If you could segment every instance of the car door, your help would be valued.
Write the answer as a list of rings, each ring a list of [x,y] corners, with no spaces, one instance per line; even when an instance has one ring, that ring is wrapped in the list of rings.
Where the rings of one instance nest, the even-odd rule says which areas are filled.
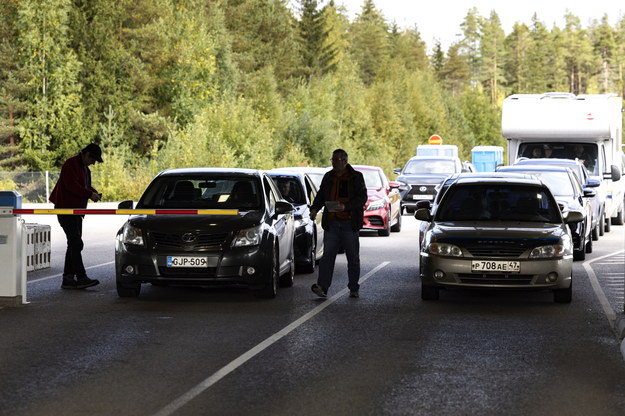
[[[323,239],[324,235],[324,231],[321,224],[321,221],[323,213],[322,210],[325,208],[321,208],[321,211],[317,215],[315,219],[315,227],[317,239],[316,242],[317,260],[320,259],[323,254],[324,250]],[[308,201],[308,205],[310,206],[314,200],[316,196],[318,190],[314,182],[308,175],[304,175],[304,179]]]
[[[294,224],[293,213],[289,212],[281,214],[276,214],[276,203],[279,199],[280,194],[273,182],[267,175],[263,175],[263,185],[265,189],[272,225],[275,231],[278,242],[279,254],[280,274],[282,274],[291,267],[290,263],[292,258],[294,233]]]

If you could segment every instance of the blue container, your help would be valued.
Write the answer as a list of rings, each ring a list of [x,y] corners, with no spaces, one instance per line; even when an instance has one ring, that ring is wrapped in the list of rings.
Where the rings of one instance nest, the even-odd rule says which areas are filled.
[[[499,146],[475,146],[472,150],[472,162],[478,172],[491,172],[495,170],[497,166],[503,164],[503,147]]]
[[[16,191],[0,191],[0,206],[5,207],[12,207],[15,209],[22,209],[22,196]]]

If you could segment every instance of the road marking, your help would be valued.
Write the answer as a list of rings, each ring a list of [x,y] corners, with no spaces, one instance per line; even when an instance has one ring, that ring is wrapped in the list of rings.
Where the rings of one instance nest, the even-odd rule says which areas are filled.
[[[35,283],[48,280],[55,278],[62,277],[62,273],[41,278],[28,281],[27,284]],[[88,270],[104,266],[107,266],[115,263],[112,261],[110,262],[104,263],[92,266],[86,267],[85,270]]]
[[[345,288],[295,321],[269,337],[228,364],[201,382],[157,412],[154,416],[165,416],[170,415],[188,403],[213,385],[270,346],[275,343],[306,322],[349,292]],[[390,263],[391,262],[387,261],[380,264],[362,277],[359,282],[363,282]]]
[[[587,272],[594,291],[600,303],[613,331],[617,332],[615,325],[616,319],[616,315],[599,283],[599,282],[595,273],[591,266],[592,263],[602,260],[611,256],[619,255],[624,251],[618,251],[583,263],[583,266]]]

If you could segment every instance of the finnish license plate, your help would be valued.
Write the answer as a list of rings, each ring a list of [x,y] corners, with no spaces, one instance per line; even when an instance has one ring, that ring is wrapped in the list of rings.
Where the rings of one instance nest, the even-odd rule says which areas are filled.
[[[413,195],[413,200],[431,200],[435,197],[432,195]]]
[[[204,268],[208,267],[208,257],[201,257],[179,256],[167,256],[167,267],[171,267],[173,268],[177,267],[192,268]]]
[[[471,268],[471,272],[503,272],[520,273],[520,262],[516,261],[503,261],[483,260],[478,261],[472,261]]]

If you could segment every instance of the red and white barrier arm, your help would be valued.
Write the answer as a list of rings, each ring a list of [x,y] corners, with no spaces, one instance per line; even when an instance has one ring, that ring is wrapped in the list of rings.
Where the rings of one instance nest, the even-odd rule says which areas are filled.
[[[238,215],[239,211],[235,209],[150,209],[13,209],[5,214],[25,214],[78,215]]]

